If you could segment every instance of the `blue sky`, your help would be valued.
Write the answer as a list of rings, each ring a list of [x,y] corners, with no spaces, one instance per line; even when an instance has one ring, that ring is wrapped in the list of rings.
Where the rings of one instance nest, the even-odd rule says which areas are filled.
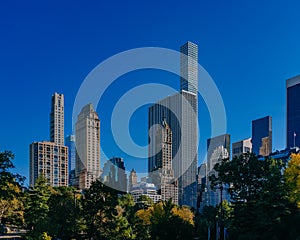
[[[113,55],[126,50],[139,47],[163,47],[177,50],[188,40],[199,44],[199,62],[210,74],[219,88],[226,107],[228,130],[232,137],[232,142],[251,136],[251,120],[268,115],[273,117],[273,144],[275,149],[285,148],[285,80],[300,73],[300,4],[297,0],[285,1],[230,1],[217,0],[213,1],[184,1],[176,2],[167,0],[161,1],[90,1],[2,1],[0,8],[0,73],[1,85],[0,150],[11,150],[16,154],[15,163],[18,172],[28,177],[29,155],[29,143],[49,139],[49,124],[50,100],[53,92],[65,93],[65,134],[72,133],[72,109],[76,94],[82,82],[89,72],[102,61]],[[158,83],[163,82],[177,88],[179,84],[178,76],[155,70],[146,70],[129,73],[122,77],[114,84],[97,110],[101,119],[101,144],[107,155],[124,157],[126,168],[140,168],[140,172],[147,169],[147,160],[128,156],[115,146],[110,130],[110,114],[114,103],[130,88],[143,83],[154,82]],[[143,145],[147,143],[147,107],[143,106],[132,116],[130,128],[133,139],[139,144]],[[204,103],[200,101],[199,109],[201,138],[200,142],[200,159],[205,151],[206,136],[209,136],[209,117]]]

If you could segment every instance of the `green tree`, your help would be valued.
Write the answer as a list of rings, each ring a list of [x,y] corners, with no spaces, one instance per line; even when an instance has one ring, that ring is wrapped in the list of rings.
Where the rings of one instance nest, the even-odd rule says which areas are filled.
[[[11,169],[15,167],[13,163],[14,156],[12,152],[8,151],[3,151],[5,152],[0,152],[0,223],[10,223],[16,225],[22,226],[24,223],[24,206],[22,188],[25,178],[18,174],[11,173]]]
[[[289,236],[288,229],[282,228],[291,211],[291,206],[288,201],[287,197],[287,193],[282,173],[285,165],[282,161],[268,158],[262,161],[252,154],[245,154],[232,160],[224,159],[221,164],[216,164],[214,169],[219,173],[210,177],[213,186],[220,186],[220,184],[227,184],[232,201],[233,213],[233,220],[229,230],[232,239],[282,239],[283,236]]]
[[[117,215],[117,210],[114,208],[117,206],[118,200],[117,192],[103,184],[99,179],[91,184],[90,188],[84,191],[82,200],[83,212],[83,216],[86,226],[86,231],[87,237],[92,238],[96,240],[101,239],[110,239],[111,235],[114,230],[114,216],[112,215]]]
[[[183,215],[185,215],[185,217],[180,216],[179,210],[177,208],[174,215],[174,210],[175,206],[171,199],[168,201],[158,203],[153,206],[152,215],[150,219],[151,223],[151,239],[167,240],[168,239],[193,239],[194,229],[193,224],[189,221],[189,217],[186,218],[186,214],[180,213]]]
[[[49,215],[49,208],[48,201],[51,196],[53,189],[48,183],[46,179],[40,176],[37,180],[33,188],[31,188],[27,194],[26,198],[25,217],[27,227],[29,230],[29,236],[33,237],[34,239],[38,239],[44,232],[48,232],[49,227],[48,223],[49,223],[48,213]]]
[[[71,238],[78,238],[78,234],[82,226],[82,221],[80,217],[80,194],[76,192],[75,188],[69,187],[58,187],[53,189],[54,190],[49,199],[48,204],[49,205],[48,220],[50,224],[48,226],[48,233],[52,236],[54,236],[63,240],[67,240]]]
[[[294,203],[300,208],[300,154],[292,154],[291,159],[288,163],[288,165],[284,172],[285,181],[289,192],[289,197],[290,201]]]

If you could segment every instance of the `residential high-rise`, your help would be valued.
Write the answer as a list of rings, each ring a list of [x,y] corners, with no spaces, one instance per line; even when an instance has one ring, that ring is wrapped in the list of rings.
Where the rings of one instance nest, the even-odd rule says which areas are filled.
[[[55,143],[51,142],[33,142],[30,146],[30,186],[33,186],[35,183],[37,178],[41,176],[45,177],[49,184],[54,187],[61,186],[68,186],[68,147],[59,145]]]
[[[286,122],[287,125],[286,130],[287,148],[289,148],[300,147],[300,102],[299,98],[300,94],[300,75],[297,76],[292,78],[291,78],[286,81],[286,105],[287,103]]]
[[[155,148],[156,126],[161,124],[161,119],[165,118],[165,119],[172,131],[172,163],[174,172],[174,176],[178,181],[178,200],[180,205],[188,205],[196,208],[197,183],[196,182],[198,155],[198,126],[197,122],[198,110],[198,99],[197,94],[198,90],[197,75],[198,70],[196,62],[198,57],[197,45],[190,42],[188,42],[181,47],[180,68],[181,77],[180,80],[180,92],[159,101],[150,107],[149,106],[148,118],[149,140],[149,152],[148,169],[150,173],[156,169],[155,156],[156,155]]]
[[[225,186],[221,189],[212,190],[210,181],[208,180],[210,176],[214,174],[217,175],[217,173],[214,169],[215,164],[217,163],[221,163],[222,159],[230,158],[230,135],[228,134],[224,134],[219,136],[211,138],[207,140],[207,167],[206,171],[207,175],[206,179],[207,181],[207,190],[206,194],[208,194],[204,197],[207,199],[206,205],[208,202],[208,205],[215,206],[221,202],[221,200],[225,199],[229,200],[229,196],[226,190],[226,186]]]
[[[129,187],[129,192],[131,191],[133,186],[137,184],[137,175],[135,170],[133,169],[132,169],[129,176],[129,185],[128,189]]]
[[[100,177],[100,121],[98,116],[91,103],[82,108],[77,120],[76,125],[76,136],[75,140],[76,144],[76,161],[75,174],[78,181],[78,189],[85,189],[89,188],[92,182],[96,180]]]
[[[271,153],[272,153],[272,117],[268,116],[252,121],[252,152],[256,154],[256,155],[267,156]]]
[[[243,140],[233,143],[232,146],[232,158],[237,157],[237,158],[241,155],[245,153],[251,153],[252,151],[252,142],[251,138]]]
[[[103,171],[101,176],[102,178],[104,183],[108,186],[120,192],[125,193],[127,192],[127,176],[125,172],[125,166],[123,158],[115,157],[113,157],[104,164]]]
[[[30,146],[30,185],[33,186],[37,178],[43,175],[48,181],[51,186],[68,186],[68,147],[64,146],[64,95],[62,94],[54,93],[52,97],[50,119],[50,141],[37,142],[33,142]]]
[[[69,181],[69,185],[72,186],[73,186],[73,183],[75,175],[75,171],[76,155],[75,137],[75,135],[70,135],[65,138],[65,144],[68,148],[68,165]]]
[[[188,42],[181,46],[180,49],[181,54],[180,61],[180,90],[183,90],[194,93],[194,94],[198,94],[198,47],[197,45],[193,43],[188,41]]]
[[[52,97],[51,111],[50,114],[50,141],[62,146],[64,145],[64,95],[62,94],[54,93]]]

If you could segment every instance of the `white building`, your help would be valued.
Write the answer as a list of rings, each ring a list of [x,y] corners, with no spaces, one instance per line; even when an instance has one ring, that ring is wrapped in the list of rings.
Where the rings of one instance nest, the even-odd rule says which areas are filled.
[[[85,189],[89,188],[92,182],[96,180],[100,177],[100,121],[98,116],[91,103],[82,108],[77,120],[76,125],[76,152],[77,150],[76,161],[75,173],[78,183],[79,189]]]
[[[153,200],[154,203],[161,201],[161,195],[157,194],[157,189],[153,183],[152,183],[141,182],[133,186],[130,192],[133,197],[135,203],[137,203],[140,196],[144,195],[148,197]]]

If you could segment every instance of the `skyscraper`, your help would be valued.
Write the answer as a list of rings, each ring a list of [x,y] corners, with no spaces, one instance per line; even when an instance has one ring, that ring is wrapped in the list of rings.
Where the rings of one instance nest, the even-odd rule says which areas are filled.
[[[181,54],[180,61],[180,89],[185,91],[195,93],[193,94],[198,94],[198,47],[197,45],[193,43],[188,41],[188,42],[181,46],[180,49]]]
[[[252,151],[252,142],[251,138],[243,140],[233,143],[232,146],[232,158],[237,157],[245,153],[251,153]]]
[[[50,120],[50,141],[37,142],[33,142],[30,146],[30,185],[33,186],[35,182],[38,177],[43,176],[47,179],[50,185],[55,186],[68,186],[68,147],[64,146],[64,95],[56,93],[52,95],[51,107]]]
[[[207,172],[213,170],[215,164],[220,162],[223,158],[228,158],[230,155],[230,135],[228,134],[225,134],[211,138],[207,140]]]
[[[108,186],[120,192],[125,193],[127,192],[127,176],[125,172],[125,166],[123,158],[115,157],[114,157],[110,159],[104,164],[103,171],[101,176],[102,178],[104,183]]]
[[[159,101],[150,107],[148,112],[149,148],[149,156],[148,169],[150,173],[156,168],[155,161],[155,144],[156,128],[164,117],[172,132],[172,155],[173,159],[172,163],[175,177],[178,181],[178,200],[180,205],[188,205],[196,208],[197,183],[196,182],[198,155],[198,126],[197,122],[198,110],[198,99],[197,95],[198,91],[198,81],[197,77],[198,71],[197,62],[198,56],[197,45],[190,42],[188,42],[181,47],[180,68],[181,77],[180,78],[180,92]]]
[[[221,202],[221,200],[225,199],[229,200],[229,196],[226,190],[226,186],[225,186],[221,189],[212,190],[211,185],[208,177],[214,174],[217,175],[217,173],[214,169],[215,164],[217,163],[221,163],[222,159],[230,158],[230,135],[228,134],[224,134],[219,136],[218,136],[207,140],[207,170],[206,168],[207,176],[206,178],[207,182],[207,190],[205,198],[208,204],[208,205],[215,206]]]
[[[300,147],[300,102],[299,98],[300,94],[300,75],[297,76],[292,78],[291,78],[286,81],[286,102],[287,106],[286,121],[287,126],[286,129],[287,148]]]
[[[252,152],[256,154],[256,155],[267,156],[271,153],[272,153],[272,117],[268,116],[252,121]]]
[[[64,95],[62,94],[54,93],[52,96],[52,100],[50,116],[50,141],[62,146],[64,145]]]
[[[78,181],[78,185],[79,189],[86,189],[90,187],[91,183],[100,177],[100,121],[98,116],[91,103],[82,108],[77,120],[76,125],[76,161],[75,174]]]
[[[157,126],[156,136],[155,143],[155,152],[158,152],[155,156],[155,171],[151,172],[150,175],[153,179],[153,183],[158,187],[158,191],[161,196],[163,201],[171,199],[174,204],[178,204],[178,193],[177,180],[174,179],[174,173],[172,165],[172,132],[170,128],[165,119],[163,119],[161,125]]]
[[[65,144],[68,148],[68,167],[69,181],[69,185],[72,186],[73,186],[73,183],[75,175],[75,170],[76,154],[75,137],[75,135],[70,135],[65,138]]]

